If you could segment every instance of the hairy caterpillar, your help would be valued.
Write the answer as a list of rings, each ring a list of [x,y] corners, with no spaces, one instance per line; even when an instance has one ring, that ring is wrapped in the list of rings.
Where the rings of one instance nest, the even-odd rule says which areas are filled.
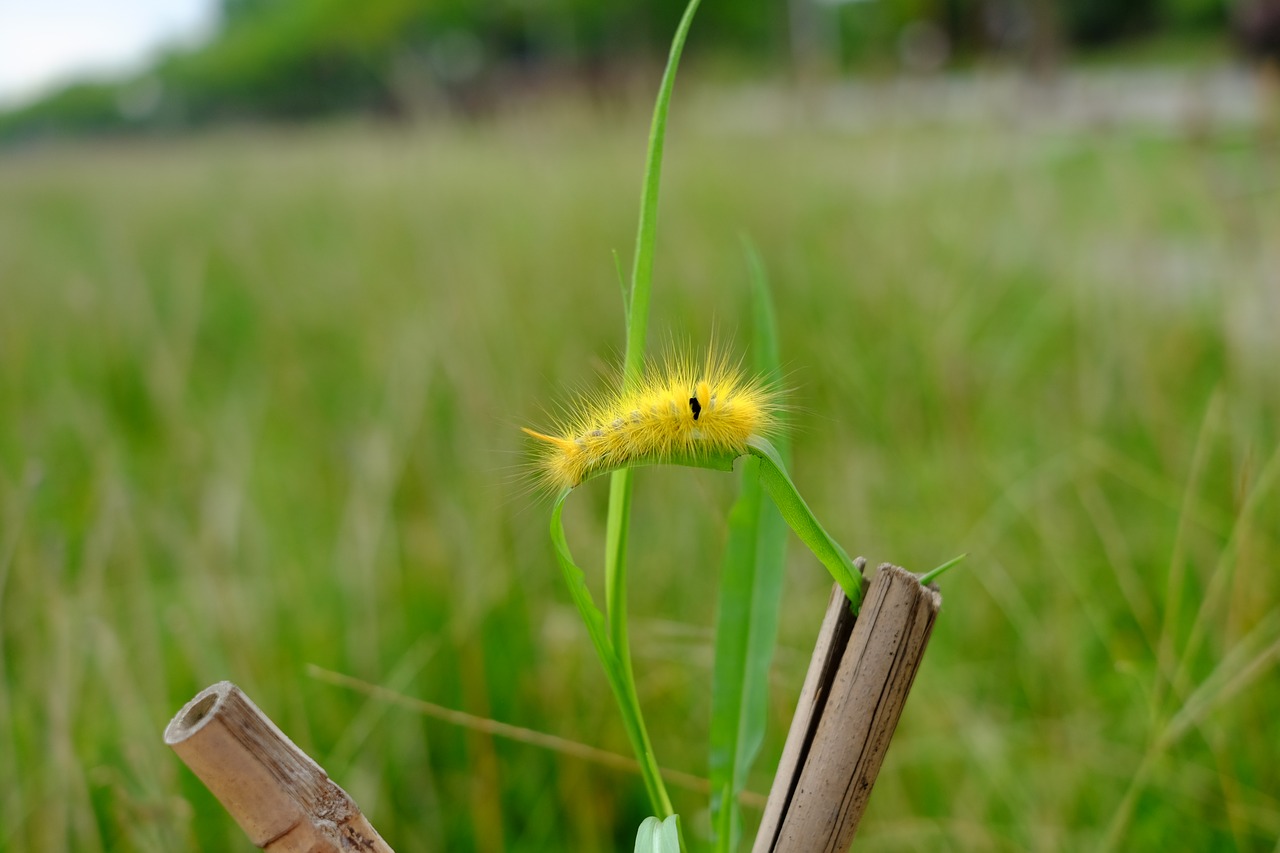
[[[779,391],[765,380],[745,374],[738,365],[712,347],[700,365],[695,358],[672,353],[658,363],[648,365],[636,387],[629,391],[600,391],[572,403],[549,434],[523,427],[524,431],[538,441],[536,464],[543,483],[555,490],[575,486],[594,473],[642,461],[660,463],[678,457],[736,456],[746,452],[748,439],[756,435],[766,436],[775,431]]]

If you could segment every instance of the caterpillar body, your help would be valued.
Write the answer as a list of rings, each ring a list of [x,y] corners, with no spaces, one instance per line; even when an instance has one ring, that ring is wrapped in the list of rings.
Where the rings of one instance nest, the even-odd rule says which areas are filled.
[[[647,366],[639,382],[629,391],[598,392],[573,402],[549,434],[527,428],[523,431],[538,441],[536,463],[543,484],[557,490],[578,485],[592,474],[642,461],[662,463],[679,456],[739,455],[747,451],[746,442],[754,435],[768,436],[775,431],[779,392],[769,381],[745,374],[727,355],[712,348],[702,361],[675,353]]]

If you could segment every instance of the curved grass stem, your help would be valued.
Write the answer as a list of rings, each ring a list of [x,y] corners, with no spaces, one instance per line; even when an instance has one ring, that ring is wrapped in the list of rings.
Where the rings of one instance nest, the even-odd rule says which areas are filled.
[[[550,533],[557,559],[571,596],[587,628],[589,636],[604,670],[607,681],[618,705],[628,737],[640,766],[642,776],[652,807],[664,817],[673,813],[671,801],[661,777],[661,772],[644,723],[628,659],[620,654],[611,637],[604,615],[596,605],[582,571],[573,560],[564,531],[562,516],[564,502],[571,490],[564,490],[557,499],[552,512]]]
[[[860,609],[862,597],[862,580],[847,553],[824,529],[799,493],[786,471],[777,451],[769,441],[762,437],[753,437],[748,443],[748,451],[760,460],[760,482],[775,504],[788,525],[826,568],[845,593],[854,613]]]

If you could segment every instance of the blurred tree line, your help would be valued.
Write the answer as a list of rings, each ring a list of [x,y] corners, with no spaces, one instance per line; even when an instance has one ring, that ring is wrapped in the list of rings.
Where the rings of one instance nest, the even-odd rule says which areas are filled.
[[[203,47],[163,57],[148,73],[125,83],[74,86],[0,119],[0,138],[46,133],[134,127],[189,127],[229,120],[293,119],[354,111],[396,116],[446,107],[471,111],[531,89],[577,86],[593,91],[616,84],[629,70],[662,60],[685,0],[490,0],[221,0],[219,33]],[[1280,0],[771,0],[705,1],[688,47],[691,56],[713,56],[739,68],[786,67],[801,73],[832,73],[860,69],[930,71],[994,57],[1044,70],[1053,68],[1065,54],[1155,33],[1196,33],[1225,39],[1231,19],[1276,9]]]

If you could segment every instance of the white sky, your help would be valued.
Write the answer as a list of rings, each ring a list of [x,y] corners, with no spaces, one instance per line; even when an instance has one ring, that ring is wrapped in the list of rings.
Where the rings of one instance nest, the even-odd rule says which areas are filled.
[[[0,108],[22,104],[75,79],[107,78],[141,68],[159,47],[198,41],[210,31],[216,11],[214,0],[0,0]]]

